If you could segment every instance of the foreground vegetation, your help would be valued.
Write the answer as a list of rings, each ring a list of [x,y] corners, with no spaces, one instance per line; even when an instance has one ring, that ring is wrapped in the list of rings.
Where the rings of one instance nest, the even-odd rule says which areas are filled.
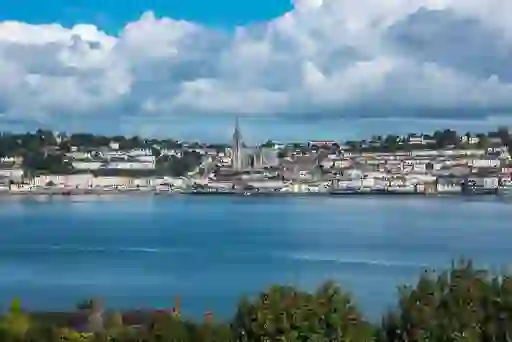
[[[245,299],[240,302],[233,318],[228,322],[217,322],[212,315],[207,313],[203,322],[191,322],[180,317],[179,300],[174,310],[140,313],[102,313],[101,303],[95,300],[81,304],[76,313],[60,314],[45,314],[27,313],[22,310],[19,301],[15,300],[0,322],[0,341],[118,341],[122,342],[141,341],[189,341],[193,342],[266,341],[324,341],[441,342],[462,341],[503,342],[512,340],[512,278],[505,274],[491,275],[486,271],[478,269],[469,261],[461,261],[444,272],[435,274],[430,272],[423,273],[415,286],[404,286],[399,289],[396,306],[383,316],[381,322],[371,323],[364,318],[348,293],[332,282],[327,282],[312,293],[300,291],[291,287],[273,286],[253,300]],[[81,323],[79,317],[85,318]]]

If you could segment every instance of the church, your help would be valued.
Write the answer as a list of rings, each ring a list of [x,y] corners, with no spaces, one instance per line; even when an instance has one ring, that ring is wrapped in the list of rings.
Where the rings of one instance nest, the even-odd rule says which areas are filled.
[[[276,149],[270,148],[255,147],[251,148],[244,145],[238,118],[237,117],[232,138],[231,157],[231,167],[233,171],[240,172],[250,170],[256,170],[271,167],[276,167],[279,165],[278,152]]]

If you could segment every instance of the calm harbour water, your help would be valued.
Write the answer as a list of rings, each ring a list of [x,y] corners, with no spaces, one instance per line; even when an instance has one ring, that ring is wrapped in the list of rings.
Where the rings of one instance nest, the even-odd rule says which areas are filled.
[[[254,294],[273,283],[289,283],[309,289],[328,279],[336,280],[353,293],[367,315],[376,316],[394,302],[397,284],[412,282],[424,267],[448,267],[452,258],[465,255],[496,270],[512,261],[511,238],[512,203],[484,200],[405,198],[310,198],[190,197],[92,197],[0,200],[0,304],[4,305],[14,296],[21,296],[25,306],[35,309],[71,309],[77,301],[96,295],[105,299],[108,306],[119,308],[150,307],[172,307],[174,295],[180,295],[184,313],[198,317],[206,310],[212,310],[218,315],[228,318],[241,294]]]

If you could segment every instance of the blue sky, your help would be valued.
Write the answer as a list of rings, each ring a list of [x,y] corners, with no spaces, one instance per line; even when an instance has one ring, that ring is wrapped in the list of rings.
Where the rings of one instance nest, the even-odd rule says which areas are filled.
[[[291,0],[267,0],[249,1],[227,0],[188,0],[184,1],[178,0],[74,0],[50,0],[46,1],[26,0],[11,1],[7,0],[0,0],[0,20],[16,20],[41,24],[55,22],[68,26],[81,23],[92,23],[113,34],[118,33],[127,23],[137,20],[144,11],[153,10],[157,15],[197,22],[216,27],[230,29],[238,25],[262,21],[277,17],[291,9]]]
[[[512,2],[469,0],[399,0],[383,3],[372,0],[261,0],[255,1],[153,0],[143,1],[85,0],[13,1],[0,0],[0,124],[5,129],[29,130],[41,127],[70,131],[84,130],[115,134],[155,135],[189,139],[228,140],[231,133],[233,118],[240,115],[245,136],[250,140],[353,139],[376,134],[425,132],[449,127],[461,130],[484,131],[512,123],[512,26],[506,13],[512,13]]]

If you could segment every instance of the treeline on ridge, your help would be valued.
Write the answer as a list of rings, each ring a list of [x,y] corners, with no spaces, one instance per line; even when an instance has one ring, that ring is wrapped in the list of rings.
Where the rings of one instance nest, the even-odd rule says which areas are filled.
[[[118,143],[121,150],[127,150],[137,148],[151,148],[156,145],[162,148],[173,149],[181,149],[185,146],[190,149],[206,147],[220,151],[224,150],[230,144],[204,144],[200,142],[183,142],[168,138],[143,138],[139,136],[124,136],[120,135],[112,136],[98,135],[90,133],[75,133],[69,134],[63,133],[57,137],[51,130],[38,129],[34,132],[20,133],[0,132],[0,157],[9,155],[40,152],[47,147],[58,147],[59,151],[68,152],[72,146],[91,149],[106,147],[112,142]],[[511,141],[508,127],[498,127],[497,131],[492,131],[485,133],[458,132],[452,129],[437,130],[429,134],[408,133],[404,137],[393,134],[383,135],[375,135],[367,139],[358,140],[340,141],[347,148],[369,150],[380,150],[384,151],[401,150],[416,148],[440,149],[450,147],[464,148],[468,145],[461,137],[478,137],[478,147],[485,148],[491,145],[491,140],[496,139],[508,146]],[[428,142],[420,145],[408,142],[406,137],[421,136]],[[272,141],[270,140],[261,145],[268,147],[272,146]],[[298,147],[305,144],[297,143]]]
[[[73,169],[72,163],[65,157],[65,153],[69,152],[73,146],[82,149],[97,149],[108,146],[112,142],[118,143],[121,150],[128,150],[136,148],[144,148],[151,149],[156,158],[156,168],[148,173],[154,176],[183,176],[197,168],[201,162],[201,154],[193,151],[195,149],[206,148],[222,151],[229,146],[221,144],[210,144],[206,145],[198,142],[186,143],[171,139],[144,139],[138,136],[127,137],[122,135],[112,136],[97,135],[90,133],[78,133],[57,135],[49,130],[38,129],[34,132],[20,133],[0,132],[0,157],[7,157],[20,156],[24,158],[22,168],[30,175],[45,174],[72,174],[79,171]],[[426,141],[421,144],[410,143],[406,138],[391,134],[386,136],[374,136],[367,140],[353,141],[344,141],[344,148],[358,152],[390,152],[409,151],[417,149],[470,148],[475,147],[485,149],[502,145],[512,148],[512,141],[507,127],[500,127],[497,131],[478,134],[467,132],[461,135],[452,129],[438,130],[430,134],[420,134]],[[175,149],[181,149],[185,152],[182,157],[161,157],[158,148]],[[286,150],[292,149],[308,151],[309,147],[306,143],[287,144]],[[472,145],[464,142],[463,136],[470,137],[475,135],[478,139],[478,144]],[[147,175],[148,171],[134,171],[137,175]],[[268,141],[261,146],[273,146],[272,141]],[[280,150],[281,157],[287,154]],[[125,175],[118,170],[116,175]],[[418,135],[411,133],[407,137]]]
[[[306,292],[287,286],[273,286],[255,298],[241,300],[232,319],[227,322],[218,321],[210,314],[206,314],[203,322],[194,322],[180,317],[180,309],[141,313],[113,312],[102,314],[102,304],[94,299],[79,306],[76,313],[32,313],[23,311],[19,300],[14,300],[9,311],[0,318],[0,341],[10,342],[83,341],[117,341],[121,342],[152,341],[200,342],[204,341],[235,342],[285,341],[290,342],[322,341],[359,342],[454,342],[458,341],[479,342],[501,342],[512,341],[512,277],[506,274],[493,275],[486,271],[473,266],[472,262],[462,260],[443,273],[423,272],[415,286],[404,286],[399,289],[396,306],[388,311],[379,322],[370,322],[360,311],[350,295],[334,282],[326,282],[313,292]],[[84,317],[83,321],[76,321],[76,317]]]
[[[93,172],[97,176],[164,176],[172,176],[179,177],[185,175],[199,166],[202,160],[201,154],[192,150],[183,151],[182,157],[172,156],[161,156],[159,150],[155,146],[160,148],[179,149],[183,147],[180,142],[169,139],[152,139],[146,140],[136,136],[132,137],[116,136],[109,137],[87,133],[77,133],[66,136],[63,140],[58,140],[52,131],[40,129],[33,133],[16,134],[5,132],[0,133],[0,157],[15,156],[23,156],[23,162],[21,166],[29,175],[48,174],[71,174],[79,172],[73,169],[72,163],[66,158],[65,153],[70,152],[73,145],[82,149],[96,149],[108,147],[111,142],[118,142],[120,149],[125,150],[140,148],[150,149],[153,155],[157,157],[155,170],[126,170],[100,169]]]

